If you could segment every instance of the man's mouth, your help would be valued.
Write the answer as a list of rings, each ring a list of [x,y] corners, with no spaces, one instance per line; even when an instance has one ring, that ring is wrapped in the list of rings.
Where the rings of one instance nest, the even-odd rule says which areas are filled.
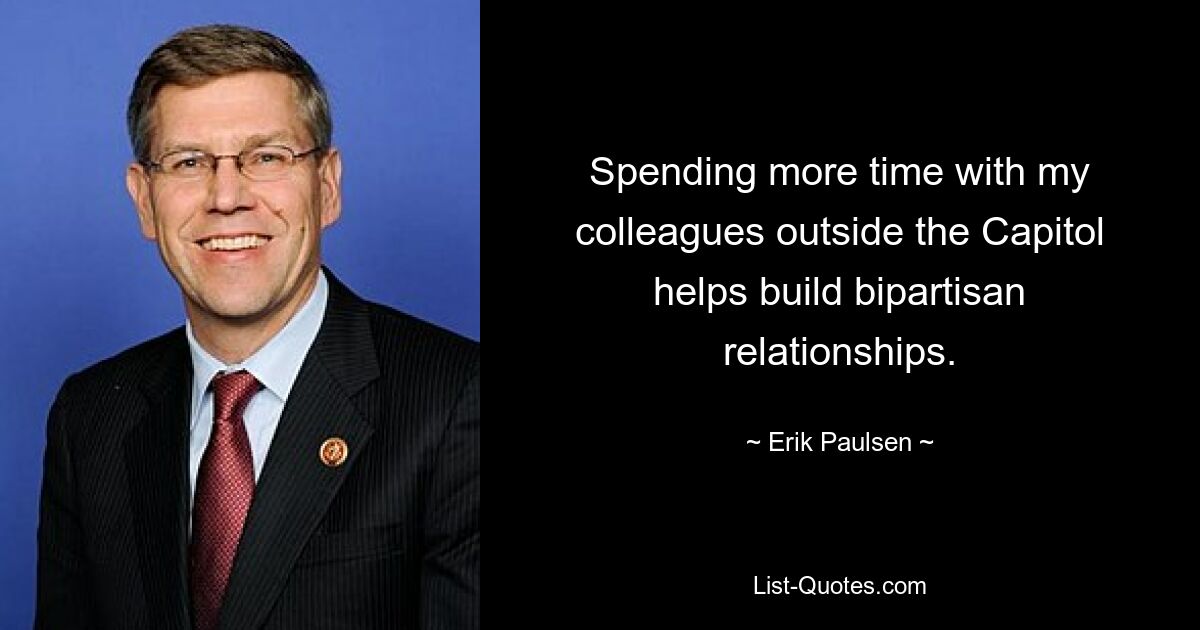
[[[269,242],[270,237],[255,235],[242,235],[230,237],[213,237],[199,241],[198,244],[207,251],[236,251],[248,249],[254,249],[262,246]]]

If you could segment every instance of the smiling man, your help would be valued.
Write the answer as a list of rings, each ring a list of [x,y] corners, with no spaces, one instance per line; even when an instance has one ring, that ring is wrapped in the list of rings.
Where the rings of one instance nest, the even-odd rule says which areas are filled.
[[[479,344],[381,305],[361,300],[321,265],[321,233],[341,216],[341,156],[333,144],[327,96],[314,70],[287,43],[268,33],[228,25],[183,30],[158,47],[143,63],[130,96],[127,120],[135,157],[125,175],[143,235],[153,242],[182,292],[186,325],[75,374],[65,382],[50,413],[39,531],[37,627],[130,629],[475,628],[479,625]]]

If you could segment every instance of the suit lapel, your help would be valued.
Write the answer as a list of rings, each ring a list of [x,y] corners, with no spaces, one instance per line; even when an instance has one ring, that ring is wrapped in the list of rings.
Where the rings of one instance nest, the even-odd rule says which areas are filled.
[[[172,343],[161,364],[152,366],[142,384],[142,391],[147,403],[140,423],[127,434],[124,445],[129,488],[139,552],[139,560],[151,626],[157,628],[182,630],[190,627],[187,588],[186,560],[188,504],[188,476],[187,472],[190,392],[192,373],[184,335],[179,331],[177,343]]]
[[[223,603],[220,627],[227,630],[259,627],[273,606],[295,562],[372,433],[372,428],[353,402],[354,395],[379,374],[366,307],[326,270],[330,291],[324,321],[293,385],[255,492]],[[338,467],[325,466],[320,459],[321,444],[330,437],[340,437],[349,445],[349,457]]]

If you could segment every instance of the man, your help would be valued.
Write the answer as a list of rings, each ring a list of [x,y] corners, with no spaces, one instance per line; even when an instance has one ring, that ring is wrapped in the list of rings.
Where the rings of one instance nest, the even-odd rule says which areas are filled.
[[[321,232],[341,215],[341,157],[333,145],[326,93],[311,66],[285,42],[267,33],[228,25],[183,30],[157,48],[142,65],[130,97],[127,120],[135,156],[125,176],[144,236],[154,242],[183,295],[187,324],[67,378],[50,412],[39,529],[37,627],[146,629],[475,628],[479,623],[479,344],[355,296],[320,264]]]

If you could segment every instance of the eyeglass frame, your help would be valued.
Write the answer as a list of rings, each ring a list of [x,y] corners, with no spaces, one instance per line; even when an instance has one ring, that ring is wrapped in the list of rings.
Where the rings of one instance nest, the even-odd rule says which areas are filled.
[[[176,153],[197,153],[212,159],[212,166],[207,176],[195,178],[178,178],[177,181],[201,181],[216,174],[221,159],[232,158],[238,173],[252,181],[277,181],[283,177],[287,171],[282,172],[279,178],[258,179],[245,173],[242,155],[265,148],[273,148],[287,150],[292,156],[292,162],[289,167],[293,166],[296,162],[327,148],[321,145],[317,145],[306,151],[298,153],[290,147],[283,145],[267,144],[246,149],[236,154],[215,154],[200,150],[186,149],[181,149],[170,151],[160,156],[159,161],[143,160],[138,161],[149,171],[156,171],[167,174],[163,166],[163,160],[167,157]]]

